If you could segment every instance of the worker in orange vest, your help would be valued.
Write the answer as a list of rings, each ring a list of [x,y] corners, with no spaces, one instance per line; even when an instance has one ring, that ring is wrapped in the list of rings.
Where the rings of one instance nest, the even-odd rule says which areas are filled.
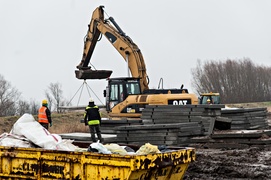
[[[49,128],[49,123],[51,128],[52,124],[51,115],[51,113],[48,107],[48,102],[45,98],[43,101],[42,99],[42,105],[39,110],[38,115],[38,121],[44,128],[48,130]]]

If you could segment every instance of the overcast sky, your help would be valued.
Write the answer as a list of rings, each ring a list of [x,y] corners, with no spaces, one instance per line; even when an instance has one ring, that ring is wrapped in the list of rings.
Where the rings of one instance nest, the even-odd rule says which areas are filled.
[[[191,69],[196,67],[197,60],[218,60],[250,58],[256,64],[260,65],[271,66],[271,0],[177,0],[161,1],[147,0],[50,0],[43,1],[31,0],[0,0],[0,74],[22,93],[22,99],[27,100],[33,99],[40,102],[44,97],[44,92],[50,83],[61,83],[65,98],[70,101],[84,81],[76,79],[74,72],[82,57],[83,47],[83,40],[94,9],[100,5],[104,5],[106,13],[114,18],[125,33],[132,38],[141,50],[144,57],[150,81],[150,88],[158,88],[159,78],[163,78],[164,88],[179,88],[183,83],[192,93],[191,80]],[[91,60],[96,69],[109,69],[114,71],[111,77],[122,77],[127,75],[127,68],[125,62],[115,49],[104,37],[97,45]],[[104,99],[102,93],[106,86],[107,80],[86,81],[104,104]],[[88,100],[88,94],[85,88],[82,97],[79,102],[79,92],[74,98],[73,104],[86,104]],[[91,93],[95,101],[99,100]]]

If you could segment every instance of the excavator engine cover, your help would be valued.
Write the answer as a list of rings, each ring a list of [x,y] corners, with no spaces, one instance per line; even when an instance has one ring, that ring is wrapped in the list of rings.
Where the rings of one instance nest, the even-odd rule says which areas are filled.
[[[105,79],[111,76],[112,72],[111,70],[93,70],[89,69],[87,70],[75,70],[76,78],[81,79]]]

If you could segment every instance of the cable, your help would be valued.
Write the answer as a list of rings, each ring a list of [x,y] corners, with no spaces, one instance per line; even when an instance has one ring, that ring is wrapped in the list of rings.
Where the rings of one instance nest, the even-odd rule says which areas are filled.
[[[95,93],[86,82],[87,87],[88,87],[92,92],[95,96],[100,102],[103,106],[104,104]]]
[[[69,106],[71,102],[75,96],[82,87],[84,84],[82,84],[79,88],[71,99],[68,103]]]
[[[77,105],[77,107],[79,103],[81,98],[82,92],[84,87],[85,79],[83,83],[83,84],[80,95],[78,100]]]
[[[89,63],[91,67],[92,67],[96,70],[97,70],[94,65],[90,62]]]
[[[91,91],[100,102],[103,106],[104,104],[99,98],[96,94],[87,83],[85,79],[83,83],[76,92],[71,99],[68,104],[69,106],[71,103],[71,102],[77,94],[79,91],[80,90],[81,90],[77,104],[78,107],[81,98],[84,87],[85,85],[89,96],[90,98],[91,96],[91,94],[89,90],[91,90]]]
[[[109,16],[105,10],[104,9],[104,13],[108,18]]]

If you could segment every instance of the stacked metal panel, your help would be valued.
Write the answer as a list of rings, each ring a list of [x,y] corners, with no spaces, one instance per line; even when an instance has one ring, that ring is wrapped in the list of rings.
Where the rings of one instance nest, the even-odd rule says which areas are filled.
[[[213,132],[214,124],[216,117],[221,115],[221,108],[225,107],[223,106],[225,105],[186,105],[182,106],[166,105],[150,105],[145,108],[142,112],[142,116],[141,116],[143,124],[159,124],[164,123],[168,124],[179,123],[184,123],[195,122],[202,123],[205,135],[209,135]]]
[[[159,145],[177,145],[182,146],[188,144],[191,137],[203,135],[209,135],[212,133],[216,116],[220,116],[220,109],[225,105],[216,105],[212,106],[208,105],[187,105],[183,106],[157,105],[149,105],[143,110],[142,115],[142,119],[143,125],[135,126],[136,125],[124,126],[120,126],[115,128],[117,132],[117,141],[122,143],[133,144],[143,144],[147,142]]]
[[[148,142],[149,143],[159,145],[179,145],[181,141],[183,141],[187,139],[185,138],[191,136],[191,134],[194,135],[194,133],[202,134],[201,130],[202,128],[201,124],[200,124],[196,122],[190,122],[189,123],[185,123],[163,124],[152,124],[140,125],[122,126],[116,127],[117,133],[117,141],[121,143],[142,145]],[[178,137],[183,137],[183,140],[182,138]]]
[[[117,141],[121,143],[132,144],[142,145],[146,143],[149,143],[157,145],[177,145],[177,143],[178,127],[170,125],[160,124],[162,125],[142,125],[138,126],[134,125],[130,126],[121,126],[116,128],[117,132]]]
[[[121,126],[139,125],[143,124],[141,118],[140,120],[132,119],[134,120],[123,119],[120,119],[116,120],[102,120],[101,123],[101,132],[104,134],[116,134],[116,132],[115,128]]]
[[[239,130],[262,129],[267,129],[269,128],[267,118],[267,108],[238,108],[234,109],[223,109],[221,112],[221,116],[224,117],[231,119],[231,129],[234,130]]]
[[[191,144],[189,144],[189,146],[205,148],[215,148],[236,149],[242,149],[252,147],[257,147],[261,148],[270,147],[271,143],[271,130],[267,129],[265,130],[235,130],[219,131],[215,131],[211,136],[207,136],[195,137],[191,138]]]

